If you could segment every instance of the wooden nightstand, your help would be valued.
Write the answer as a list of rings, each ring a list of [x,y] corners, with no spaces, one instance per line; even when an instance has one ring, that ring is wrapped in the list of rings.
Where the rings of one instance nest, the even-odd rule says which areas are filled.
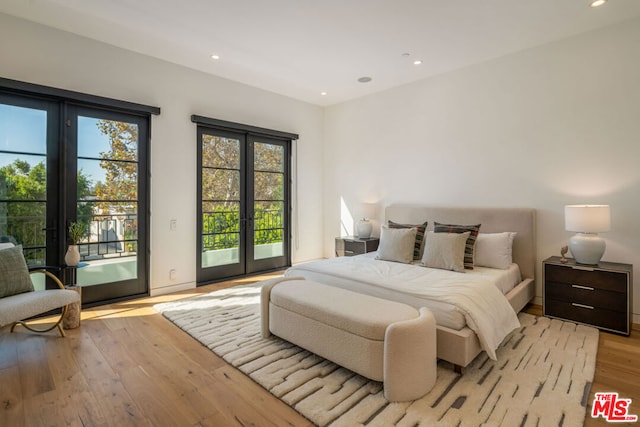
[[[349,237],[340,237],[335,239],[335,246],[336,256],[350,256],[362,254],[377,250],[379,243],[379,238],[365,238],[361,239],[357,237],[347,236]]]
[[[632,312],[632,293],[633,285],[632,276],[633,266],[629,264],[602,262],[595,266],[591,266],[576,264],[574,260],[570,258],[564,265],[560,261],[560,257],[554,256],[543,261],[543,308],[545,316],[557,318],[587,324],[605,330],[626,335],[630,335]]]

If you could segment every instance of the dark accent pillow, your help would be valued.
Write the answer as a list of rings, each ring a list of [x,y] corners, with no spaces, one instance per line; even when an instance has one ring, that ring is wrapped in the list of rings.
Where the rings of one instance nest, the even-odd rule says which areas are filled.
[[[27,292],[34,291],[34,289],[24,257],[22,246],[17,246],[0,250],[0,298],[22,293]]]
[[[424,242],[424,237],[428,222],[424,222],[423,224],[411,225],[413,224],[404,224],[396,223],[388,219],[388,227],[391,228],[397,229],[416,228],[417,232],[416,235],[414,248],[413,255],[413,260],[421,260]]]
[[[481,224],[473,225],[442,224],[434,221],[434,231],[437,233],[443,232],[448,233],[463,233],[469,231],[470,234],[467,240],[465,248],[464,265],[466,269],[473,269],[474,261],[474,252],[475,242],[477,238]]]

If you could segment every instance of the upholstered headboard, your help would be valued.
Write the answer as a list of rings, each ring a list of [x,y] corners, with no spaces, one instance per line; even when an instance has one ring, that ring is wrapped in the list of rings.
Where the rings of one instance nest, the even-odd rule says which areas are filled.
[[[517,233],[513,245],[513,261],[519,265],[523,278],[534,278],[536,250],[535,245],[535,210],[527,208],[501,208],[479,207],[439,207],[412,205],[390,205],[385,208],[385,222],[390,219],[395,222],[417,224],[428,221],[427,230],[433,230],[434,222],[453,224],[462,224],[466,225],[481,224],[480,233],[491,233],[508,231]]]

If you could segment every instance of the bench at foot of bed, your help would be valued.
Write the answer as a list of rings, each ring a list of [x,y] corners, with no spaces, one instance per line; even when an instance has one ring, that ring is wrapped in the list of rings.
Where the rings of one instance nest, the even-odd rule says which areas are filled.
[[[436,325],[432,313],[426,308],[416,309],[407,305],[349,291],[308,280],[292,278],[281,279],[277,278],[264,283],[261,296],[262,334],[265,338],[273,334],[372,380],[383,382],[385,398],[390,401],[403,401],[419,399],[435,385],[437,364],[436,353]]]

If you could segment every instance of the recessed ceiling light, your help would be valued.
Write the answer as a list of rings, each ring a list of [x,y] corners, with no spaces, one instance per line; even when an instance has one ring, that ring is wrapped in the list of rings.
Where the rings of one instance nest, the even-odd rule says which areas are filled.
[[[373,78],[366,76],[365,76],[358,78],[358,80],[357,81],[361,83],[367,83],[373,80],[371,79]]]
[[[413,63],[415,65],[420,65],[422,64],[422,60],[414,60]]]
[[[606,3],[607,0],[592,0],[590,4],[591,7],[594,8],[602,5]]]
[[[209,57],[212,57],[210,58],[216,60],[220,59],[220,56],[216,54],[213,54]]]
[[[323,96],[326,96],[328,94],[326,93],[328,92],[324,91],[320,93],[322,97]]]

